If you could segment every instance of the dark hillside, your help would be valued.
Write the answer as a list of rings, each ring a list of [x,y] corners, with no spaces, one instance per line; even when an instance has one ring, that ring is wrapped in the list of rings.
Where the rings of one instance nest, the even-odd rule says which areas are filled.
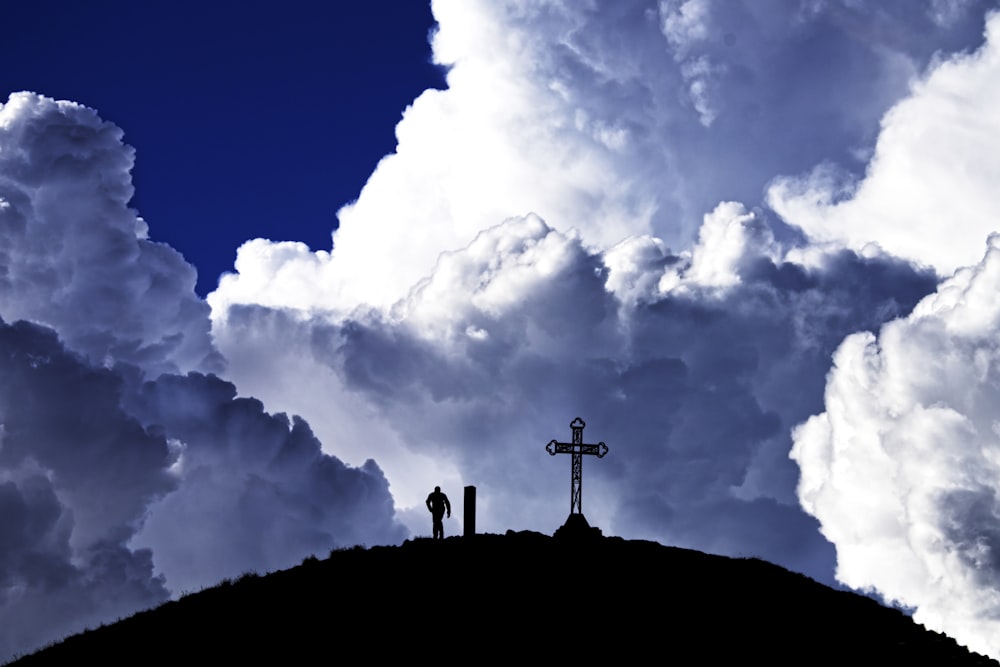
[[[352,663],[396,659],[427,662],[493,662],[496,658],[564,661],[568,658],[685,664],[722,664],[748,659],[765,664],[831,664],[882,659],[942,665],[997,664],[913,623],[907,616],[864,597],[830,588],[757,559],[731,559],[644,542],[605,538],[573,544],[535,533],[511,533],[442,540],[417,539],[398,546],[334,551],[327,560],[308,560],[298,567],[263,577],[251,575],[183,598],[109,626],[78,635],[15,663],[19,665],[214,663],[327,664],[349,658]]]

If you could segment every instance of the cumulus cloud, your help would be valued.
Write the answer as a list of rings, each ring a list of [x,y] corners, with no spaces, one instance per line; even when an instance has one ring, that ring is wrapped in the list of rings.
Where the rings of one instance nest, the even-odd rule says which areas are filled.
[[[900,105],[887,117],[867,181],[858,181],[883,117],[936,52],[978,47],[983,17],[940,2],[862,8],[851,2],[800,3],[794,9],[753,2],[631,2],[587,4],[439,0],[433,57],[449,68],[448,91],[426,91],[403,113],[396,152],[382,160],[356,201],[341,210],[331,250],[256,238],[240,248],[235,269],[210,297],[211,311],[193,294],[193,271],[174,250],[149,240],[145,222],[129,208],[131,155],[118,130],[81,105],[15,94],[0,110],[0,310],[4,325],[0,507],[4,515],[3,613],[12,650],[226,575],[289,564],[306,553],[349,542],[393,542],[428,525],[420,502],[435,484],[455,493],[465,482],[479,485],[480,527],[551,530],[565,519],[568,463],[545,454],[544,443],[565,436],[573,416],[587,419],[586,439],[607,441],[611,455],[585,464],[584,508],[591,520],[613,533],[730,554],[755,554],[829,581],[834,553],[795,495],[800,472],[789,457],[792,426],[824,410],[824,377],[843,337],[904,316],[935,287],[936,275],[813,222],[786,180],[772,188],[770,202],[788,223],[732,201],[756,201],[775,174],[795,174],[822,162],[837,199],[861,193],[885,157]],[[936,500],[959,561],[988,562],[992,538],[977,529],[993,511],[985,490],[947,479],[958,492]],[[945,71],[962,80],[988,59],[990,44],[971,55],[935,64],[926,89]],[[831,541],[845,541],[803,497]],[[941,419],[928,433],[963,427],[961,420]],[[798,431],[822,433],[822,417]]]
[[[233,384],[207,372],[225,365],[210,338],[209,308],[194,294],[194,270],[175,250],[149,240],[144,222],[130,209],[132,150],[123,144],[121,131],[83,106],[22,92],[0,107],[0,315],[19,321],[0,324],[0,518],[0,659],[160,602],[173,593],[212,584],[223,577],[290,566],[307,555],[350,543],[399,543],[407,533],[394,517],[394,506],[383,471],[370,459],[356,469],[325,453],[304,419],[267,412],[259,400],[238,397]]]
[[[167,592],[162,577],[155,576],[150,551],[130,549],[127,544],[144,515],[147,504],[174,489],[175,482],[166,471],[172,457],[164,437],[148,432],[119,406],[123,380],[111,370],[92,367],[64,349],[53,331],[24,322],[0,325],[0,513],[0,617],[6,629],[0,642],[2,656],[57,638],[88,623],[105,620],[164,600]]]
[[[24,319],[55,327],[68,346],[99,364],[134,363],[152,373],[195,369],[219,371],[223,362],[211,345],[206,305],[193,291],[196,273],[172,247],[148,240],[146,223],[128,205],[133,193],[130,173],[135,152],[122,143],[123,132],[87,107],[30,93],[15,93],[0,108],[0,312],[6,320]]]
[[[935,277],[885,256],[867,258],[831,248],[809,266],[786,259],[795,247],[781,245],[766,218],[730,202],[707,216],[699,243],[690,251],[673,254],[660,239],[636,237],[603,253],[588,249],[577,235],[560,233],[535,215],[511,219],[480,233],[466,248],[441,255],[433,273],[388,311],[370,310],[345,320],[304,320],[258,306],[239,309],[216,334],[224,352],[247,346],[247,333],[254,331],[256,349],[283,348],[284,354],[323,369],[322,395],[362,397],[370,408],[363,420],[390,425],[394,450],[382,454],[398,503],[413,506],[439,481],[434,467],[398,467],[399,454],[434,459],[480,489],[478,526],[490,532],[517,526],[551,532],[567,515],[568,461],[550,459],[543,447],[551,438],[569,438],[568,422],[579,413],[589,424],[585,437],[608,441],[611,455],[585,464],[584,509],[590,519],[613,533],[731,554],[757,554],[828,580],[833,553],[795,501],[796,468],[788,457],[791,426],[821,409],[823,380],[833,348],[849,333],[906,312],[935,285]],[[267,395],[268,375],[239,377],[240,387]],[[426,511],[403,516],[414,532],[427,533]],[[299,391],[286,385],[273,392],[294,403],[318,385]],[[321,412],[308,412],[309,420],[323,433],[327,420]],[[353,419],[333,406],[337,423]]]
[[[146,424],[178,444],[177,460],[170,469],[180,478],[177,490],[150,506],[147,518],[133,543],[154,552],[157,570],[175,590],[195,588],[247,570],[269,571],[295,565],[304,555],[327,552],[332,548],[362,543],[374,544],[399,543],[408,534],[393,518],[393,502],[383,473],[371,458],[359,468],[349,468],[336,458],[323,453],[308,424],[300,418],[266,413],[259,399],[237,398],[235,386],[214,376],[193,373],[186,376],[164,375],[144,383],[124,401],[129,411]]]
[[[874,242],[893,254],[930,266],[945,274],[975,261],[984,238],[996,228],[997,195],[995,185],[1000,174],[1000,124],[995,113],[1000,97],[1000,14],[992,14],[986,25],[986,43],[974,52],[942,57],[926,76],[914,81],[912,94],[892,108],[883,119],[875,151],[864,178],[859,181],[824,164],[804,177],[781,178],[769,189],[768,202],[786,220],[802,228],[816,239],[840,241],[857,249]]]
[[[808,420],[796,430],[793,454],[803,472],[798,492],[804,507],[821,521],[824,534],[836,545],[838,557],[837,577],[852,587],[877,591],[885,597],[916,609],[914,619],[951,635],[978,651],[995,656],[1000,634],[1000,574],[997,489],[1000,482],[1000,423],[997,419],[1000,312],[995,294],[1000,286],[1000,238],[994,235],[980,264],[961,270],[918,304],[910,316],[885,324],[876,334],[860,333],[847,338],[837,351],[826,389],[825,412]]]
[[[355,202],[341,210],[332,248],[311,251],[306,245],[253,240],[241,247],[235,269],[209,298],[216,318],[231,304],[348,312],[361,303],[387,308],[430,272],[440,252],[465,246],[477,233],[504,219],[533,211],[562,233],[576,229],[587,244],[603,250],[631,236],[650,235],[683,249],[695,241],[703,214],[724,200],[757,202],[766,184],[778,174],[795,174],[827,159],[854,175],[865,167],[856,156],[872,147],[883,112],[907,92],[908,81],[927,64],[936,50],[972,47],[981,41],[982,16],[957,7],[948,23],[935,22],[928,2],[917,12],[912,3],[868,8],[852,2],[783,3],[689,1],[590,3],[438,0],[432,6],[440,27],[433,39],[434,60],[448,67],[448,90],[426,90],[406,111],[397,128],[397,151],[382,160]]]
[[[138,368],[120,365],[110,368],[95,367],[64,347],[53,330],[22,321],[0,325],[0,602],[0,616],[6,629],[0,644],[0,655],[7,656],[165,600],[170,591],[191,590],[249,570],[265,571],[290,566],[306,555],[356,543],[397,543],[407,535],[393,517],[393,504],[383,473],[372,460],[357,470],[324,453],[304,420],[266,413],[258,400],[236,398],[235,386],[209,374],[163,375],[145,382]]]
[[[885,111],[911,92],[910,82],[942,53],[980,47],[984,20],[976,5],[885,5],[869,8],[851,2],[799,3],[789,6],[701,1],[597,4],[441,2],[433,3],[440,28],[432,41],[436,61],[449,67],[448,91],[426,91],[403,113],[396,152],[384,158],[355,202],[341,210],[330,251],[256,238],[240,248],[236,268],[210,297],[214,334],[238,386],[282,410],[301,412],[348,462],[377,456],[411,530],[426,532],[422,496],[437,483],[480,485],[480,525],[489,530],[520,526],[549,530],[564,519],[565,464],[549,459],[540,448],[579,413],[612,448],[612,456],[586,465],[585,506],[592,519],[614,532],[728,553],[752,552],[828,580],[833,554],[796,503],[797,468],[788,458],[791,426],[820,411],[830,355],[846,335],[903,315],[935,286],[936,276],[871,246],[817,233],[772,195],[774,208],[792,224],[727,201],[756,201],[776,174],[800,173],[819,164],[848,197],[871,156]]]

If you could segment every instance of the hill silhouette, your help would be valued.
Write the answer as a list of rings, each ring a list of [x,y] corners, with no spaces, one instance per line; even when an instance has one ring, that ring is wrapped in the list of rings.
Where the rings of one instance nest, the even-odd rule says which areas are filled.
[[[248,574],[115,623],[80,634],[12,663],[17,665],[214,663],[317,664],[345,660],[377,663],[387,659],[447,663],[507,659],[564,661],[568,659],[674,662],[678,664],[717,664],[752,658],[770,664],[914,659],[922,664],[997,665],[996,661],[968,651],[946,636],[922,628],[904,614],[865,597],[828,588],[808,578],[754,558],[734,559],[645,542],[602,537],[583,540],[559,539],[532,532],[432,540],[418,537],[399,546],[337,550],[324,560],[309,558],[297,567],[263,576]]]

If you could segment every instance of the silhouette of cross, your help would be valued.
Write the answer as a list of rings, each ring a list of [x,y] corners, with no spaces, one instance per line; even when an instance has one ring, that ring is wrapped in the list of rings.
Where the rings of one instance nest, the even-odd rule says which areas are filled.
[[[553,440],[546,445],[546,451],[553,456],[558,453],[572,453],[571,476],[571,514],[582,514],[582,454],[595,455],[600,459],[609,451],[607,446],[603,441],[596,444],[583,444],[583,430],[586,423],[577,416],[570,425],[572,432],[572,443],[564,443]]]

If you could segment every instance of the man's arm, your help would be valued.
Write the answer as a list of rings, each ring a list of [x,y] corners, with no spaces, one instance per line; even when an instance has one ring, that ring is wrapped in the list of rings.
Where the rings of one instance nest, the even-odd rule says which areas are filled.
[[[450,518],[451,511],[451,507],[449,499],[445,495],[444,497],[444,501],[447,512],[447,516]]]

